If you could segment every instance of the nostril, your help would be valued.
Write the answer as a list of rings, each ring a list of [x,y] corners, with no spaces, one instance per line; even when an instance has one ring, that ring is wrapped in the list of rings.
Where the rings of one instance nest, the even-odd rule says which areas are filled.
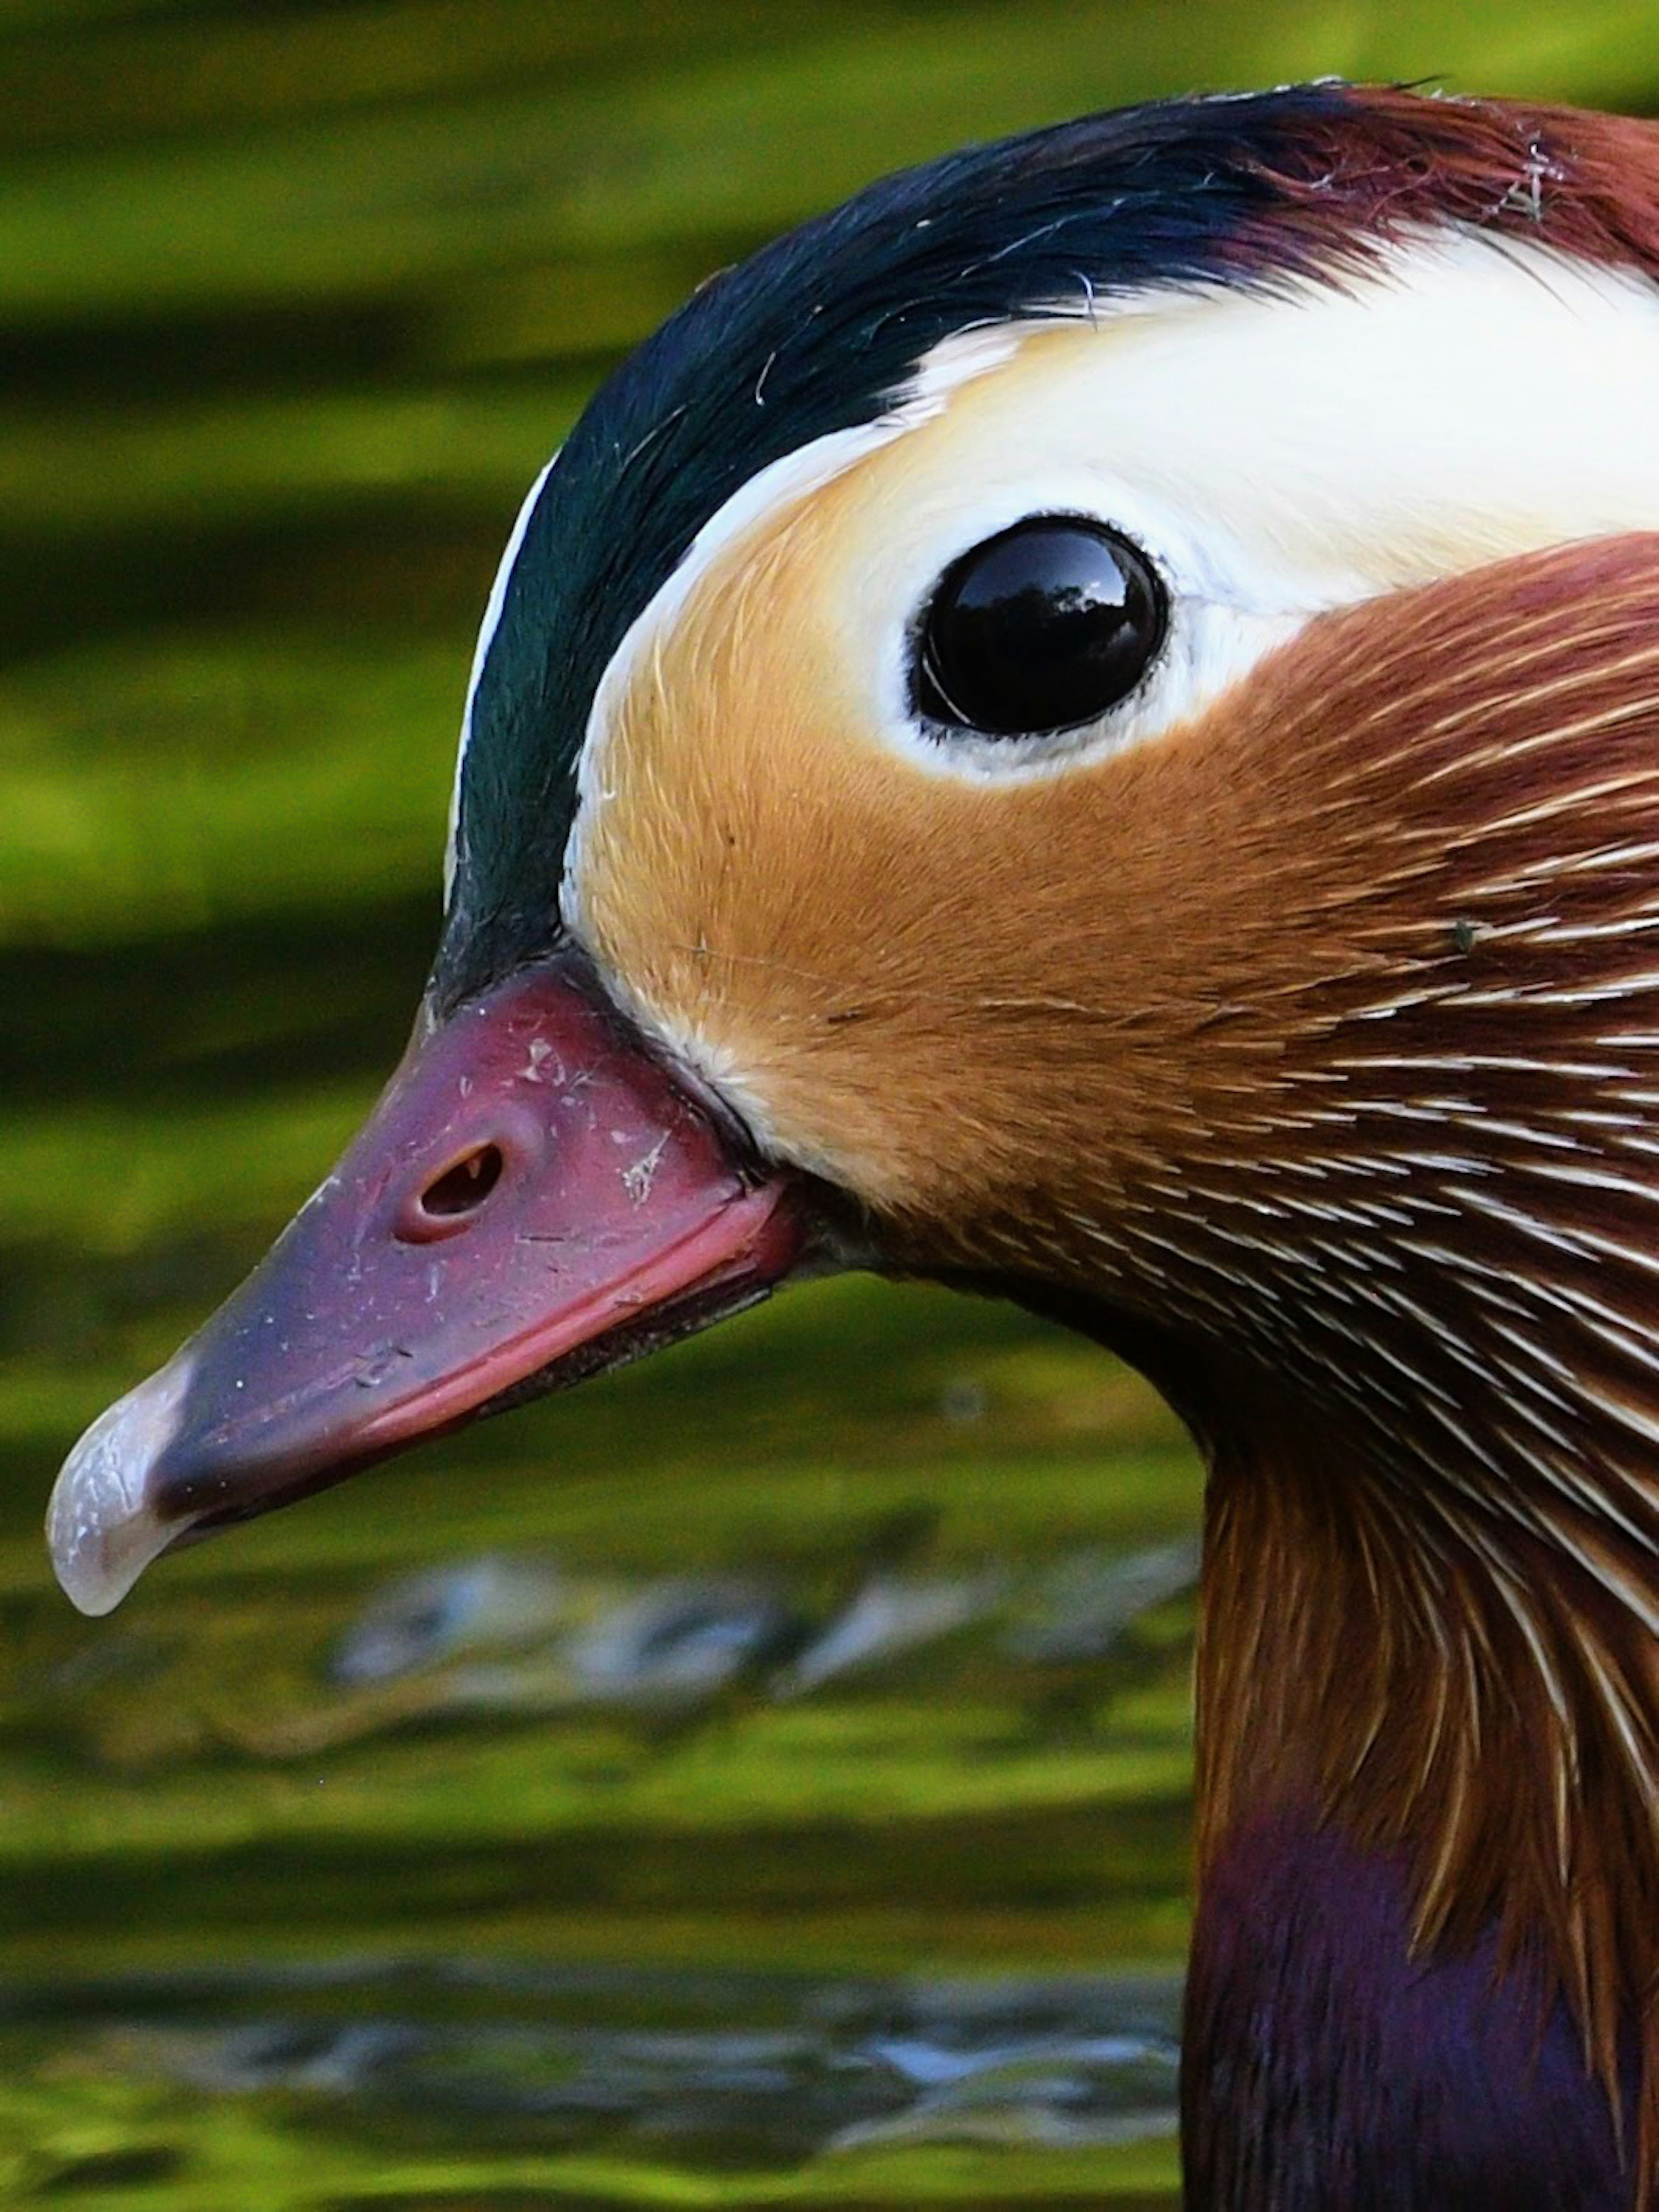
[[[536,1116],[509,1102],[488,1114],[471,1116],[471,1143],[465,1143],[459,1131],[449,1131],[450,1146],[416,1153],[386,1196],[392,1211],[388,1226],[398,1241],[413,1245],[433,1244],[482,1228],[493,1201],[510,1200],[534,1186],[535,1169],[547,1152],[548,1132]]]
[[[449,1165],[421,1193],[416,1202],[416,1212],[435,1222],[451,1221],[477,1210],[501,1180],[505,1163],[500,1146],[491,1142],[478,1146]]]

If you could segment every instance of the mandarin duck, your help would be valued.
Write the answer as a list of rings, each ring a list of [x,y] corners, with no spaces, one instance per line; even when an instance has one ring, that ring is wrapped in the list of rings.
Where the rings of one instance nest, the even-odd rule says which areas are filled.
[[[1182,2127],[1188,2201],[1197,2208],[1536,2212],[1649,2205],[1659,2163],[1659,131],[1613,117],[1322,84],[1109,113],[957,154],[878,184],[707,284],[608,381],[526,497],[489,595],[464,709],[440,947],[407,1054],[368,1125],[253,1277],[174,1358],[88,1431],[53,1494],[51,1545],[69,1595],[100,1613],[167,1546],[313,1491],[410,1443],[678,1339],[801,1274],[859,1267],[995,1291],[1081,1329],[1140,1368],[1188,1423],[1208,1462],[1197,1682],[1197,1911],[1185,2011]]]

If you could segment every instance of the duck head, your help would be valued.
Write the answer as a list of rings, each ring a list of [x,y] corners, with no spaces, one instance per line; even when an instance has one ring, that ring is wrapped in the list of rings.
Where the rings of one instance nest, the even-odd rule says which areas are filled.
[[[103,1611],[167,1544],[317,1487],[412,1441],[698,1328],[804,1271],[857,1264],[994,1287],[1083,1326],[1140,1364],[1188,1419],[1212,1462],[1200,1693],[1200,1858],[1216,1865],[1262,1807],[1297,1809],[1404,1866],[1415,1944],[1472,1942],[1491,1922],[1547,1960],[1610,2107],[1654,1968],[1655,1560],[1659,1526],[1659,147],[1638,124],[1322,85],[1104,116],[958,155],[886,182],[708,284],[607,384],[526,501],[490,598],[464,715],[441,943],[408,1056],[365,1132],[254,1277],[169,1366],[94,1425],[66,1466],[52,1511],[54,1558],[75,1601]]]

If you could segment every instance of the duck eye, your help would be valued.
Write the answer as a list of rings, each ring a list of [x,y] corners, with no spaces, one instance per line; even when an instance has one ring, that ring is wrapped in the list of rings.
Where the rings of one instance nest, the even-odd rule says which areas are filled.
[[[947,568],[921,619],[913,679],[913,708],[931,724],[996,738],[1051,733],[1089,723],[1129,695],[1164,640],[1168,610],[1162,588],[1147,559],[1123,537],[1096,522],[1072,518],[1032,518],[983,541]]]

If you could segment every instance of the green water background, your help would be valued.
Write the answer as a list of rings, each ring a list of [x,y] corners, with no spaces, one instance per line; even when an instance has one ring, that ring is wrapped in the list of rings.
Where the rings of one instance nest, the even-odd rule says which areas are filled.
[[[1135,97],[1329,72],[1642,107],[1659,90],[1659,13],[1632,4],[503,4],[489,0],[287,6],[16,0],[0,9],[0,2197],[9,2203],[182,2212],[230,2207],[1171,2203],[1167,2026],[1187,1924],[1189,1595],[1157,1565],[1196,1528],[1198,1475],[1168,1417],[1097,1353],[993,1307],[856,1282],[809,1290],[653,1364],[443,1445],[160,1569],[109,1623],[79,1622],[48,1583],[39,1522],[53,1467],[85,1419],[161,1358],[246,1268],[346,1138],[398,1050],[430,950],[452,747],[477,613],[519,497],[604,369],[709,271],[885,168],[978,137]],[[1066,2088],[1080,2039],[1030,2033],[993,2087],[867,2121],[880,2021],[943,2004],[953,2051],[976,2003],[1042,2007],[1058,1988],[1143,2033],[1157,2086],[1109,2124]],[[633,1675],[598,1695],[571,1656],[601,1624],[678,1593],[720,1621],[769,1605],[806,1649],[876,1588],[940,1615],[808,1688],[780,1645],[692,1694]],[[709,2101],[670,2129],[648,2085],[585,2124],[550,2119],[574,2068],[622,2078],[608,2034]],[[688,2063],[729,2015],[752,2034],[744,2081],[800,2081],[793,2133]],[[1090,1644],[1050,1632],[1130,1562],[1152,1560],[1152,1603]],[[341,1656],[399,1606],[416,1646],[365,1680]]]

